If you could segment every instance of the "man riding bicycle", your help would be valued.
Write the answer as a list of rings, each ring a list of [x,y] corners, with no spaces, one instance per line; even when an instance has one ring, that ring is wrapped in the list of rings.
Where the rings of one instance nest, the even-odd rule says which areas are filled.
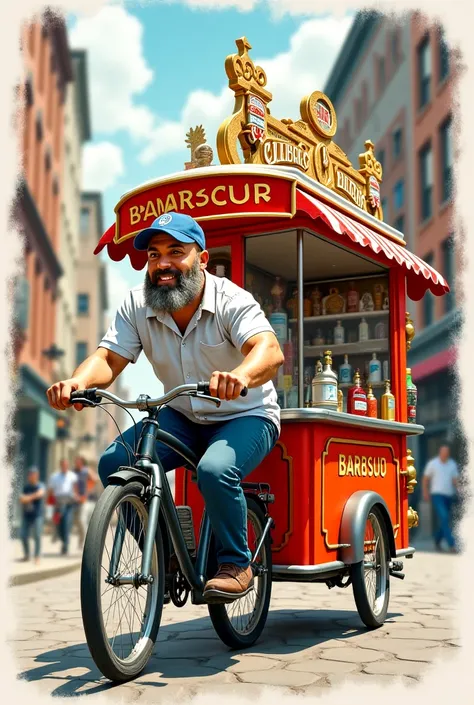
[[[269,453],[279,437],[280,412],[272,380],[283,362],[283,354],[270,324],[252,295],[225,278],[218,278],[205,270],[209,259],[203,229],[188,215],[171,212],[161,216],[134,238],[135,249],[147,251],[148,260],[144,283],[131,289],[96,351],[77,368],[70,379],[53,384],[46,392],[50,405],[57,410],[67,409],[72,391],[96,387],[107,388],[130,362],[135,363],[143,349],[165,391],[179,385],[209,379],[211,395],[223,401],[217,409],[197,398],[183,397],[174,400],[160,412],[160,427],[177,437],[198,455],[197,482],[204,499],[217,546],[218,572],[205,586],[204,596],[236,599],[246,594],[254,585],[247,539],[246,503],[240,483]],[[105,486],[109,475],[128,462],[126,450],[117,438],[105,451],[99,462],[99,474]],[[180,467],[184,461],[172,450],[158,441],[157,453],[166,472]],[[121,435],[133,448],[135,431],[133,426]],[[244,388],[248,388],[247,397],[239,396]]]

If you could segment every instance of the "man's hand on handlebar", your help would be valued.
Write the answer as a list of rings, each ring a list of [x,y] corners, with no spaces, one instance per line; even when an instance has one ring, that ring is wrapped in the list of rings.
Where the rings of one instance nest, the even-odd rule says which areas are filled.
[[[58,382],[52,385],[47,391],[47,395],[48,401],[51,407],[58,410],[64,410],[71,407],[70,398],[72,392],[84,387],[84,384],[78,378],[70,378],[70,379]],[[81,404],[73,404],[74,408],[78,411],[82,410],[85,407]]]
[[[242,391],[248,387],[248,380],[241,375],[237,375],[232,372],[226,372],[214,371],[211,376],[209,384],[210,395],[220,399],[229,401],[237,399],[241,395]]]

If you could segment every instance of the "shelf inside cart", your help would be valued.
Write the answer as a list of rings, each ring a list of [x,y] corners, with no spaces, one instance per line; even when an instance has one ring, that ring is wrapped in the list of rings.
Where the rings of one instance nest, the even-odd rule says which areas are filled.
[[[378,317],[386,317],[390,314],[388,310],[380,310],[376,311],[357,312],[334,314],[327,314],[318,316],[304,317],[304,323],[318,323],[323,324],[328,321],[332,321],[362,320],[362,318],[368,319]],[[297,318],[291,318],[288,323],[297,323]]]
[[[304,353],[305,357],[316,357],[323,356],[325,351],[329,349],[333,355],[375,353],[384,353],[389,351],[389,343],[388,339],[368,339],[370,340],[350,343],[338,344],[327,344],[315,346],[304,346]]]

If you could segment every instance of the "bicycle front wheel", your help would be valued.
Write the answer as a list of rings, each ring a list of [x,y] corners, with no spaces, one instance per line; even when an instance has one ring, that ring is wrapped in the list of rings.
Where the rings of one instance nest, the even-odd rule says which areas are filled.
[[[83,622],[87,643],[93,659],[103,675],[113,681],[126,681],[135,677],[143,670],[151,655],[158,633],[163,608],[165,571],[161,532],[158,525],[152,554],[151,569],[152,583],[143,585],[138,582],[118,585],[116,581],[124,576],[138,576],[141,572],[142,551],[148,528],[148,511],[142,499],[143,488],[140,483],[133,482],[124,486],[108,486],[98,501],[90,522],[84,547],[81,572],[81,606]]]

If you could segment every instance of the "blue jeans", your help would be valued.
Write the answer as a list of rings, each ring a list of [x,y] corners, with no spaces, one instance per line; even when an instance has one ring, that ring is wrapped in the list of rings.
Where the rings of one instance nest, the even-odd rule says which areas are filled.
[[[75,504],[71,503],[63,504],[58,501],[58,507],[60,514],[60,518],[58,526],[58,535],[63,544],[62,549],[63,553],[67,553],[73,520]]]
[[[33,534],[35,550],[35,558],[40,557],[41,547],[41,539],[43,524],[43,520],[42,515],[36,515],[35,513],[29,514],[26,511],[23,516],[21,531],[21,538],[23,546],[25,558],[29,559],[30,553],[29,541],[31,528],[33,530]]]
[[[438,529],[434,533],[434,539],[436,544],[440,543],[444,537],[449,547],[452,548],[456,545],[452,534],[450,525],[451,517],[451,508],[453,500],[453,497],[440,494],[432,494],[431,498],[438,521],[439,525]]]
[[[247,515],[245,498],[240,482],[258,466],[274,446],[278,438],[278,430],[273,422],[258,416],[244,416],[227,421],[206,425],[194,423],[182,414],[167,406],[159,414],[160,427],[183,442],[200,458],[197,470],[197,483],[204,500],[217,545],[217,558],[219,563],[234,563],[244,567],[248,566],[251,556],[247,543]],[[107,485],[107,477],[121,465],[130,465],[125,448],[116,439],[105,451],[99,462],[98,471],[103,484]],[[184,466],[185,460],[171,449],[157,441],[156,450],[165,472]],[[123,435],[125,441],[133,448],[135,431],[133,425]],[[137,439],[140,433],[142,422],[137,423]]]

